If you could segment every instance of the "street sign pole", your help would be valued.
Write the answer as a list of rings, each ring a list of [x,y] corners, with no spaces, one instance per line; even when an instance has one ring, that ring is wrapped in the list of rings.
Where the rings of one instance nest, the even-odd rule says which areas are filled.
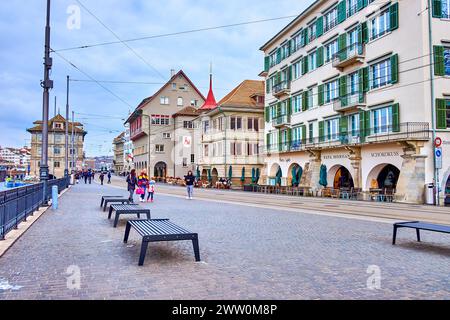
[[[439,170],[442,169],[442,155],[443,157],[441,143],[442,145],[442,140],[438,140],[438,138],[436,138],[435,144],[436,146],[434,152],[435,162],[435,166],[437,174],[436,182],[437,198],[437,202],[436,200],[437,205],[440,205],[440,189],[439,174]]]

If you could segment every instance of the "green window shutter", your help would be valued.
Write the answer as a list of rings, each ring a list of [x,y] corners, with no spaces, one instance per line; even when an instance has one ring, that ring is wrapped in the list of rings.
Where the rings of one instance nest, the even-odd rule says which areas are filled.
[[[393,84],[398,83],[399,79],[398,59],[398,55],[396,54],[392,56],[391,56],[390,60],[391,66],[391,83]]]
[[[322,84],[318,86],[318,102],[319,106],[322,106],[324,103],[324,84]]]
[[[269,122],[270,120],[270,107],[265,107],[265,122]]]
[[[282,131],[280,130],[278,130],[278,150],[281,151],[282,151]]]
[[[324,63],[324,47],[319,47],[317,50],[317,66],[319,67],[323,65]]]
[[[365,117],[366,113],[365,111],[361,111],[359,112],[360,128],[360,142],[365,142],[366,133],[365,122]]]
[[[444,47],[442,46],[435,46],[433,47],[434,65],[434,74],[437,76],[444,76],[445,74],[444,52]]]
[[[317,18],[316,23],[316,33],[317,37],[320,37],[323,33],[323,16],[321,16]]]
[[[342,97],[346,97],[347,95],[347,76],[345,75],[339,78],[339,96]]]
[[[346,59],[347,57],[347,49],[346,51],[347,45],[347,34],[340,34],[338,40],[338,45],[339,57],[341,61]]]
[[[342,23],[346,18],[346,0],[342,0],[339,4],[338,2],[337,11],[338,11],[337,16],[337,21],[338,23]]]
[[[306,74],[308,71],[308,57],[306,56],[302,58],[302,75]]]
[[[276,117],[278,118],[281,114],[281,104],[279,101],[276,105]]]
[[[443,99],[436,99],[436,128],[439,129],[446,129],[447,127],[446,114],[446,101]]]
[[[270,68],[270,57],[268,56],[267,55],[264,59],[264,71],[266,71],[267,72]]]
[[[302,125],[301,128],[302,140],[301,138],[302,144],[304,144],[306,143],[306,125]]]
[[[362,22],[358,27],[358,42],[360,45],[364,44],[368,42],[368,31],[367,22]],[[361,54],[362,54],[362,52],[358,52]],[[361,47],[362,49],[362,46]]]
[[[288,146],[290,147],[292,139],[292,130],[293,129],[289,128],[287,130],[287,138]]]
[[[266,93],[269,93],[270,91],[270,79],[266,80]]]
[[[440,0],[431,0],[433,1],[432,6],[432,16],[436,18],[442,18],[442,1]]]
[[[367,6],[368,2],[367,0],[358,0],[357,5],[357,10],[359,11],[363,9],[363,8]]]
[[[365,130],[366,136],[369,136],[371,133],[371,117],[370,119],[371,112],[369,111],[365,111],[364,122],[365,120]]]
[[[309,41],[308,36],[308,29],[305,28],[303,31],[304,41],[304,43],[305,47],[307,45]]]
[[[341,141],[343,141],[346,137],[348,134],[348,117],[346,116],[342,116],[339,120],[339,132],[341,137]]]
[[[323,142],[325,138],[324,121],[320,121],[318,122],[319,128],[319,142]]]
[[[290,65],[287,70],[287,79],[289,83],[292,79],[292,65]]]
[[[308,110],[308,94],[306,90],[304,93],[303,91],[302,98],[302,111],[304,111]]]
[[[399,25],[399,7],[398,3],[394,3],[389,7],[390,25],[390,30],[392,31],[398,29]]]
[[[359,89],[360,93],[363,93],[368,91],[369,89],[369,71],[368,67],[364,67],[366,68],[359,69]]]
[[[277,63],[278,64],[280,63],[282,59],[281,58],[281,48],[278,48],[276,53]]]
[[[281,72],[278,72],[276,75],[276,84],[280,84],[281,82]]]
[[[400,132],[400,121],[399,108],[399,104],[397,103],[393,105],[392,106],[392,131],[395,132]]]
[[[292,113],[292,107],[291,98],[288,98],[287,101],[287,116],[289,117]]]

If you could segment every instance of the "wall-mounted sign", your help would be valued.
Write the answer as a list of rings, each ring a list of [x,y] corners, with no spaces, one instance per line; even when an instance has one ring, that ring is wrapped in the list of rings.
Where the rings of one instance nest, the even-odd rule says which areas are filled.
[[[440,147],[436,147],[438,148],[435,148],[436,167],[436,169],[442,169],[442,148]]]
[[[183,139],[183,146],[186,147],[191,147],[192,140],[191,136],[184,136]]]
[[[349,154],[336,154],[332,155],[324,155],[321,157],[325,160],[341,159],[345,159],[349,158]]]
[[[436,148],[441,147],[442,143],[442,139],[440,137],[436,137],[435,142],[435,146]]]
[[[399,152],[373,152],[372,154],[371,152],[371,157],[377,158],[384,157],[396,157],[400,156]]]

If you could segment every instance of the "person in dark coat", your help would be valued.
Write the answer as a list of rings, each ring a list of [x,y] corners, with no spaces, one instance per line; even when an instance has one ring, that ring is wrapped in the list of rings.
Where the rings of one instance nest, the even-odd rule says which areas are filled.
[[[137,180],[136,173],[135,169],[132,169],[126,180],[127,184],[127,189],[129,192],[129,198],[130,202],[134,202],[133,196],[137,185]]]
[[[101,172],[99,177],[100,179],[101,185],[103,185],[104,179],[104,174],[105,173]]]
[[[192,172],[193,171],[188,171],[188,173],[184,178],[187,190],[187,195],[186,199],[192,200],[193,198],[193,190],[195,181],[195,177]]]
[[[107,178],[108,176],[108,180],[107,183],[110,184],[111,184],[111,171],[108,171]]]

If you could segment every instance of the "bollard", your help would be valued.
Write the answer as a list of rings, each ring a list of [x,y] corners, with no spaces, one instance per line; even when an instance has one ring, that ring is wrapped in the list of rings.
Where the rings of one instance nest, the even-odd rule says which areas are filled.
[[[55,185],[53,186],[52,187],[52,209],[55,210],[58,208],[58,187],[59,186]]]

